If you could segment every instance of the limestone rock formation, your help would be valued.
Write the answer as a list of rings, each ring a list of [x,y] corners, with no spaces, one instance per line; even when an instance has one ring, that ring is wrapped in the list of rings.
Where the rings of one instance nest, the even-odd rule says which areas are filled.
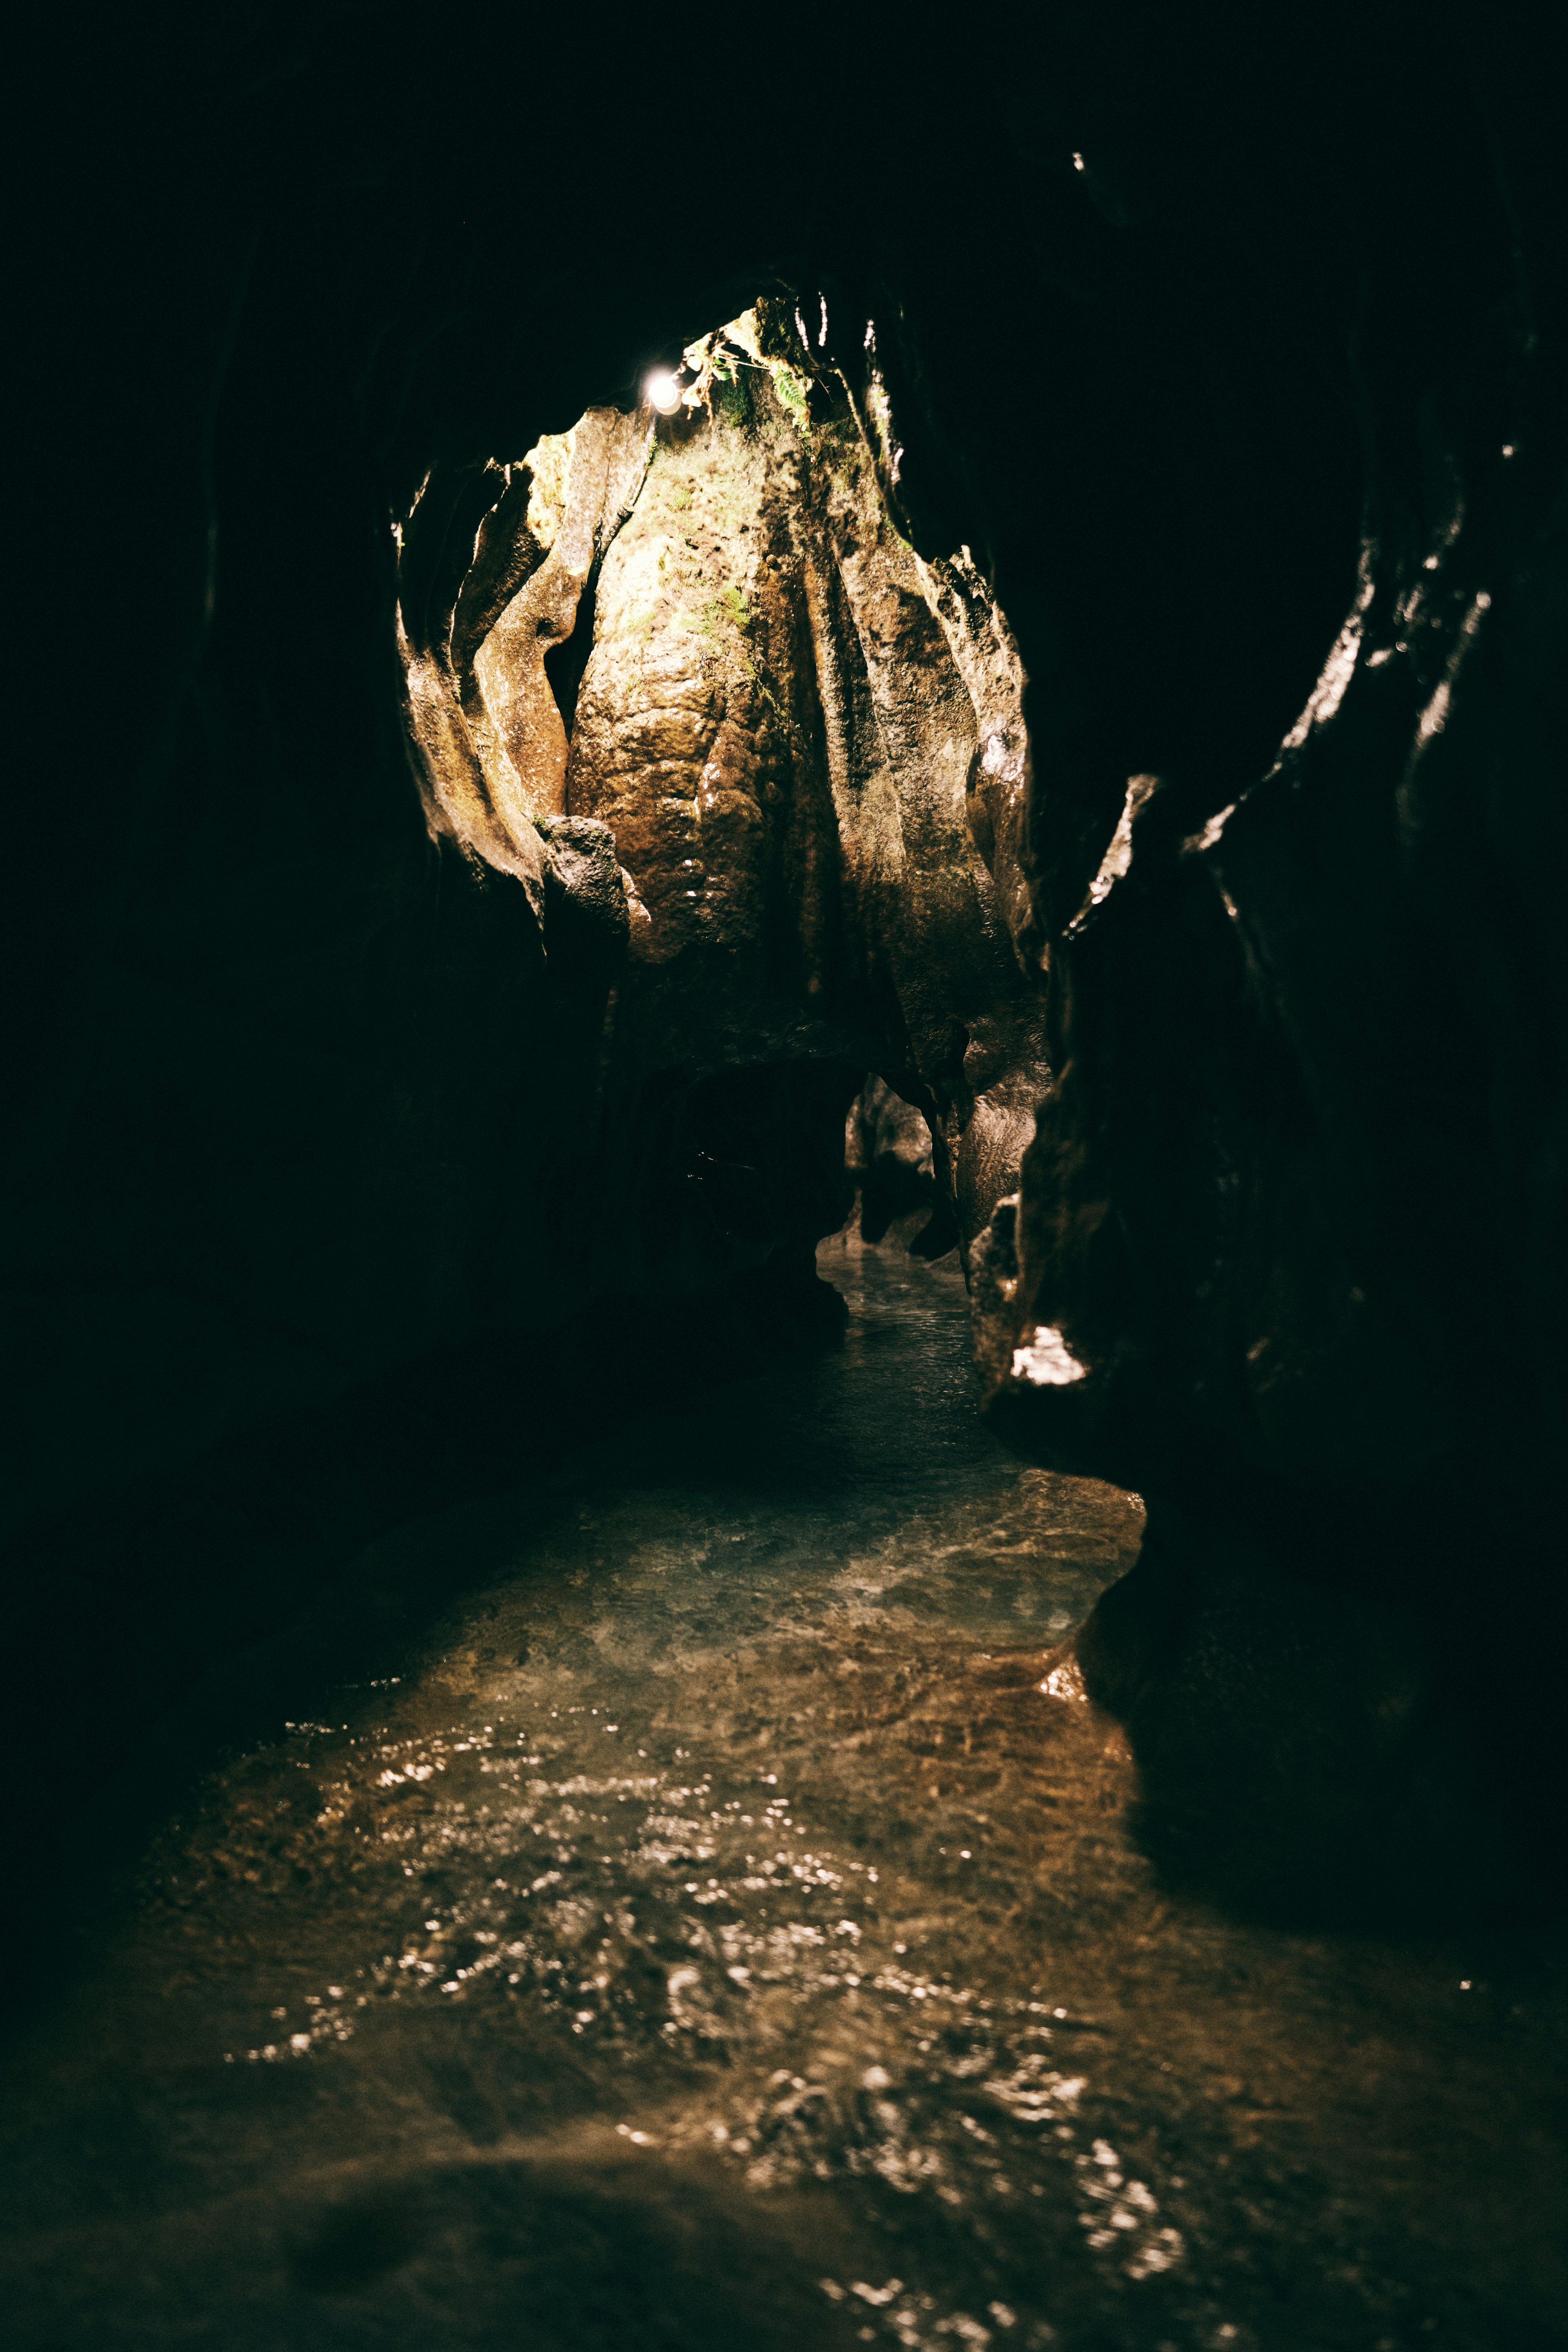
[[[581,858],[588,832],[622,866],[631,962],[616,985],[615,1057],[641,1068],[738,1068],[800,1059],[878,1071],[931,1122],[943,1193],[966,1241],[1014,1183],[1046,1077],[1038,966],[1018,948],[1032,921],[1022,874],[1023,672],[1005,622],[968,553],[927,563],[900,537],[887,510],[862,420],[843,384],[807,368],[784,316],[764,304],[688,350],[689,391],[674,418],[590,411],[567,437],[537,445],[519,468],[484,467],[466,509],[445,478],[427,483],[405,528],[405,613],[415,607],[434,520],[447,511],[442,590],[402,629],[412,734],[424,757],[431,821],[543,898],[531,860]],[[593,646],[577,688],[570,749],[542,656],[568,633],[593,571]],[[457,567],[458,515],[470,569]]]
[[[489,464],[426,480],[398,535],[400,553],[399,645],[406,680],[407,721],[432,831],[458,838],[490,864],[521,880],[536,915],[542,910],[543,867],[536,823],[564,813],[565,730],[543,665],[547,652],[571,636],[588,573],[638,494],[650,442],[647,418],[598,408],[586,413],[570,434],[542,439],[521,467]]]
[[[956,1226],[947,1202],[940,1196],[934,1171],[932,1138],[925,1118],[879,1078],[871,1076],[851,1107],[846,1125],[845,1167],[859,1195],[859,1233],[863,1241],[876,1244],[896,1224],[905,1220],[911,1253],[924,1256],[942,1255],[956,1241]]]

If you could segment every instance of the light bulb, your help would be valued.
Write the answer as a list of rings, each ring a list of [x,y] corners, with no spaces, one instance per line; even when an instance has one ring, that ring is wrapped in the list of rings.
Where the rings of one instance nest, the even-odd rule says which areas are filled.
[[[668,416],[675,415],[682,404],[682,387],[678,377],[670,371],[658,370],[649,374],[645,383],[645,396],[658,414]]]

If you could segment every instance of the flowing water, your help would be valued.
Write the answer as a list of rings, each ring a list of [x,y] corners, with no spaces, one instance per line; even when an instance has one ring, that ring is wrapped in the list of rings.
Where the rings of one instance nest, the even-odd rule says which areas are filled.
[[[560,1464],[551,1492],[405,1532],[437,1591],[468,1554],[495,1563],[417,1643],[367,1660],[367,1680],[211,1778],[147,1853],[136,1894],[83,1974],[41,2010],[11,2062],[4,2138],[7,2338],[32,2352],[192,2344],[247,2352],[501,2347],[531,2352],[795,2347],[1061,2347],[1068,2352],[1542,2347],[1560,2340],[1562,2001],[1540,1954],[1279,1930],[1163,1893],[1126,1827],[1134,1776],[1122,1741],[1054,1651],[1139,1546],[1138,1498],[1016,1465],[977,1425],[958,1274],[839,1238],[820,1259],[852,1307],[843,1351],[689,1398]],[[13,1889],[11,1933],[48,1942]]]

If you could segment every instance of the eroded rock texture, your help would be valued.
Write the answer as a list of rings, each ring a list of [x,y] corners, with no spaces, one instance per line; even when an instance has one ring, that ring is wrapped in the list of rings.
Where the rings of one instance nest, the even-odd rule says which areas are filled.
[[[924,1118],[881,1080],[872,1076],[851,1106],[846,1124],[845,1167],[859,1195],[859,1229],[862,1240],[876,1244],[900,1220],[909,1220],[910,1248],[918,1256],[943,1255],[955,1238],[955,1224],[948,1203],[940,1194],[935,1176],[931,1132]]]
[[[806,365],[784,306],[765,304],[690,349],[687,401],[674,419],[591,411],[563,441],[542,444],[521,467],[428,481],[405,530],[408,604],[416,605],[442,516],[446,590],[404,634],[412,730],[425,758],[433,822],[542,898],[528,862],[542,856],[607,957],[630,950],[605,1004],[600,1057],[616,1107],[608,1152],[638,1126],[641,1094],[746,1069],[764,1087],[795,1066],[877,1070],[931,1121],[952,1235],[972,1240],[1013,1184],[1046,1079],[1039,971],[1016,944],[1031,921],[1021,869],[1022,670],[1005,621],[969,557],[923,562],[889,521],[866,428],[845,383]],[[591,651],[577,684],[570,750],[542,656],[569,633],[597,550]],[[450,549],[460,528],[474,551],[459,585]],[[476,537],[462,501],[494,499]]]
[[[642,486],[651,435],[647,417],[596,408],[586,413],[570,435],[543,439],[522,465],[450,469],[427,478],[400,537],[399,645],[405,669],[408,723],[432,833],[458,840],[522,882],[536,917],[543,911],[543,866],[538,822],[564,813],[566,732],[544,665],[547,653],[571,637],[585,581]]]

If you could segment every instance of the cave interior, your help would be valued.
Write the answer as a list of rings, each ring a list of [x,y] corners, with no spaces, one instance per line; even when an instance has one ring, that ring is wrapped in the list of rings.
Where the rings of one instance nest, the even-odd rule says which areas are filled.
[[[96,2344],[642,2346],[800,2342],[1529,2352],[1564,2327],[1561,1470],[1568,1019],[1562,771],[1567,203],[1543,10],[1328,5],[1269,25],[1217,0],[845,22],[419,16],[344,3],[98,19],[80,55],[41,21],[26,33],[23,718],[11,907],[12,1726],[32,1784],[13,1807],[12,2109],[7,2288],[28,2352]],[[788,1934],[771,1863],[723,1839],[810,1818]],[[555,1858],[526,1885],[487,1822],[509,1740],[512,1843]],[[646,1809],[636,1854],[585,1825]],[[592,1761],[626,1720],[626,1778]]]

